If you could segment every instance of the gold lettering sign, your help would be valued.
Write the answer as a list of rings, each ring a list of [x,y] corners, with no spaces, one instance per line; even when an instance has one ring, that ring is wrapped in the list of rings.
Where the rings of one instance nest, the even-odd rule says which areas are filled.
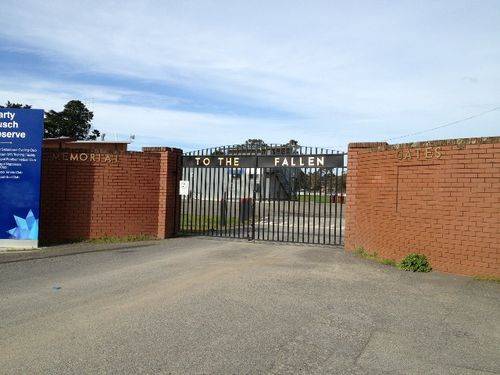
[[[223,166],[230,167],[239,167],[240,158],[238,157],[218,157],[214,159],[210,157],[205,157],[199,156],[201,157],[195,157],[194,159],[197,167],[198,166],[203,166],[207,167],[212,166],[213,162],[219,167]]]
[[[340,168],[344,166],[344,154],[339,153],[337,154],[292,155],[245,155],[237,156],[227,155],[223,156],[209,155],[187,155],[183,156],[183,166],[191,168],[284,168]]]
[[[119,158],[118,159],[118,154],[112,154],[90,153],[84,153],[78,152],[72,153],[65,152],[61,153],[52,153],[52,160],[60,160],[76,162],[99,162],[111,164],[109,163],[117,163]]]
[[[415,160],[413,161],[421,160],[440,159],[442,155],[441,147],[427,147],[420,149],[416,148],[414,149],[410,148],[406,149],[401,149],[397,150],[396,156],[398,160],[404,161],[408,161]]]

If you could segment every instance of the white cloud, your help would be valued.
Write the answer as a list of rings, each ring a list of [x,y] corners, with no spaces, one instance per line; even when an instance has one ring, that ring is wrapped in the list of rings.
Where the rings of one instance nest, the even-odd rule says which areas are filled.
[[[496,1],[484,1],[478,6],[466,1],[426,2],[356,2],[351,5],[325,1],[301,2],[279,1],[246,2],[224,1],[210,2],[160,1],[126,2],[26,1],[22,8],[10,0],[3,3],[3,25],[0,32],[7,39],[17,41],[61,63],[65,68],[145,79],[212,93],[214,97],[231,97],[236,102],[262,105],[296,114],[304,120],[283,120],[176,111],[171,109],[149,109],[141,105],[119,105],[129,95],[142,95],[133,91],[94,86],[63,84],[44,79],[40,88],[28,77],[20,80],[25,94],[50,106],[76,94],[93,99],[97,126],[118,131],[121,126],[136,134],[147,129],[143,126],[136,128],[140,117],[157,124],[146,130],[176,142],[194,142],[202,138],[209,144],[241,141],[250,135],[262,138],[297,138],[306,143],[345,144],[350,140],[368,139],[377,140],[422,129],[488,109],[500,104],[500,25],[500,13]],[[494,134],[500,115],[493,113],[469,126],[429,134],[429,137]],[[4,92],[11,88],[2,83]]]
[[[54,83],[33,81],[31,86],[26,86],[21,90],[0,90],[0,96],[8,98],[12,101],[32,104],[36,108],[60,110],[67,101],[75,97],[84,98],[90,95],[97,99],[86,103],[94,113],[94,127],[111,136],[115,134],[126,135],[134,134],[143,139],[168,141],[168,145],[176,146],[189,144],[204,145],[218,145],[236,143],[248,138],[264,138],[269,141],[276,142],[284,142],[293,137],[301,135],[303,140],[307,139],[306,135],[308,130],[295,121],[261,120],[246,117],[153,108],[143,106],[120,104],[121,93],[101,87],[92,86],[90,91],[86,85],[76,86],[72,85],[68,86],[62,83],[57,84],[58,92],[54,92]]]

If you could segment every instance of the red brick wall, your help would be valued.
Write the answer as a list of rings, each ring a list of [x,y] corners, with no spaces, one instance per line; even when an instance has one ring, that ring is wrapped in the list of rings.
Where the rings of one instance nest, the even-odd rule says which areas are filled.
[[[166,199],[160,199],[158,210],[158,237],[163,238],[173,237],[180,229],[180,213],[181,201],[178,192],[179,181],[182,176],[182,151],[177,149],[173,149],[165,147],[145,147],[142,151],[150,153],[161,153],[161,175],[159,176],[160,188],[162,195]]]
[[[413,144],[391,145],[384,143],[355,143],[349,145],[348,163],[346,229],[345,247],[350,251],[361,245],[366,251],[375,252],[384,257],[399,260],[410,252],[426,253],[434,269],[459,274],[500,276],[500,137],[427,142]]]
[[[130,235],[146,235],[164,239],[175,234],[180,204],[176,204],[177,189],[180,172],[177,166],[182,154],[181,150],[166,148],[160,149],[149,149],[144,152],[127,152],[115,154],[102,154],[88,150],[66,150],[58,151],[44,150],[43,155],[40,227],[40,239],[42,244],[54,243],[111,236],[122,237]]]

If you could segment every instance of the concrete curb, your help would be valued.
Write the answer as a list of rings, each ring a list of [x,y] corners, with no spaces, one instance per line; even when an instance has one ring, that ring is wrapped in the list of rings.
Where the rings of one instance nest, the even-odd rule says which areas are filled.
[[[147,247],[156,245],[160,243],[160,240],[153,240],[151,241],[145,241],[101,244],[83,243],[78,243],[63,245],[59,245],[51,247],[47,247],[36,250],[13,251],[9,251],[0,252],[0,264],[12,263],[35,260],[82,254],[86,253],[99,252]]]

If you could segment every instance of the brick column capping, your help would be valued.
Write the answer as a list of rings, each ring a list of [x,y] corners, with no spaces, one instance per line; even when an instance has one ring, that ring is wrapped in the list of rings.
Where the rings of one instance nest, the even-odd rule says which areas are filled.
[[[345,248],[352,251],[359,246],[370,252],[377,252],[380,256],[397,260],[412,252],[422,253],[428,256],[434,269],[459,274],[500,276],[500,137],[486,137],[429,141],[391,145],[385,142],[350,143],[348,153],[346,226]]]

